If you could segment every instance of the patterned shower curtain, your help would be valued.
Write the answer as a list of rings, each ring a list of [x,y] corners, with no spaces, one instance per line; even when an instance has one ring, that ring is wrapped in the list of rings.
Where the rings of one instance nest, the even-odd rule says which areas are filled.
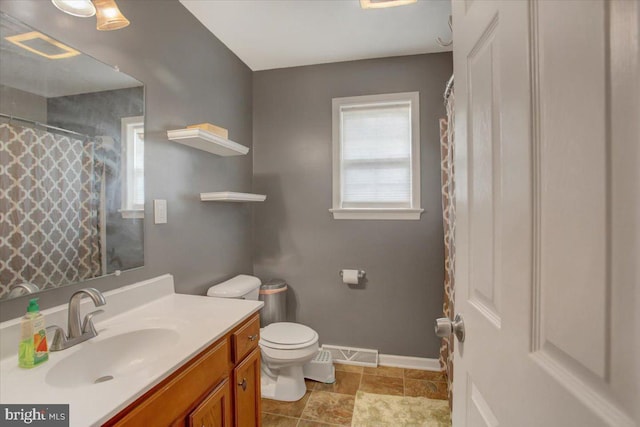
[[[440,119],[441,159],[442,204],[443,214],[445,259],[445,274],[443,312],[444,316],[453,320],[454,316],[455,246],[454,236],[455,232],[455,196],[454,173],[454,95],[453,90],[446,99],[447,119]],[[453,356],[453,336],[442,338],[439,361],[442,369],[446,371],[448,384],[449,404],[452,405]]]
[[[54,288],[101,275],[99,215],[101,183],[104,165],[97,160],[100,147],[96,141],[85,141],[67,136],[4,122],[0,127],[0,298],[6,295],[12,285],[28,281],[42,289]]]

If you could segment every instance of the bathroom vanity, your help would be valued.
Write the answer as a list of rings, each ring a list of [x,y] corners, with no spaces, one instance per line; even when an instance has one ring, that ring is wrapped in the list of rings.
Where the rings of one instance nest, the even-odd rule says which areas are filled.
[[[258,348],[259,318],[256,314],[186,363],[170,376],[107,422],[105,426],[158,426],[162,425],[200,427],[260,426],[260,352]]]
[[[19,335],[19,318],[0,323],[0,404],[69,404],[70,414],[69,419],[71,427],[90,426],[260,426],[260,388],[259,311],[263,302],[175,294],[172,276],[166,275],[105,293],[104,313],[95,318],[96,337],[62,351],[50,352],[50,361],[30,370],[18,368],[16,351]],[[60,306],[43,311],[47,325],[67,326],[67,306]],[[83,315],[94,309],[92,300],[85,298],[80,304]]]

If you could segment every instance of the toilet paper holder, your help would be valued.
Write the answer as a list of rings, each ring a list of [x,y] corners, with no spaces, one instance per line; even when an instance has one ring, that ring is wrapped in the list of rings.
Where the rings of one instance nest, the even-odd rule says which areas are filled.
[[[358,279],[363,279],[365,276],[366,272],[363,270],[358,270],[358,274],[357,275]],[[343,275],[343,270],[340,270],[339,273],[339,275],[342,279]]]

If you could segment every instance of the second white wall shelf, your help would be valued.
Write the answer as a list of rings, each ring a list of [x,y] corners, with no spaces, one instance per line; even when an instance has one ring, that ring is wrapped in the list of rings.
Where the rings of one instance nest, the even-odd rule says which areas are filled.
[[[210,201],[233,202],[261,202],[266,200],[266,195],[248,193],[228,192],[212,192],[208,193],[200,193],[201,201]]]
[[[245,155],[249,152],[249,148],[230,140],[221,137],[215,134],[199,128],[184,128],[186,129],[168,130],[167,135],[168,139],[181,144],[221,156],[232,156]]]

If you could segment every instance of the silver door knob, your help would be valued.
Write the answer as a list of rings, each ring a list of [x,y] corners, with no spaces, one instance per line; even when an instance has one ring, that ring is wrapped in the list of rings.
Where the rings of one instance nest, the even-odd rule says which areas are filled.
[[[447,337],[454,333],[460,342],[464,342],[465,336],[465,332],[464,321],[461,315],[457,314],[452,322],[449,318],[437,318],[434,325],[435,333],[439,337]]]

